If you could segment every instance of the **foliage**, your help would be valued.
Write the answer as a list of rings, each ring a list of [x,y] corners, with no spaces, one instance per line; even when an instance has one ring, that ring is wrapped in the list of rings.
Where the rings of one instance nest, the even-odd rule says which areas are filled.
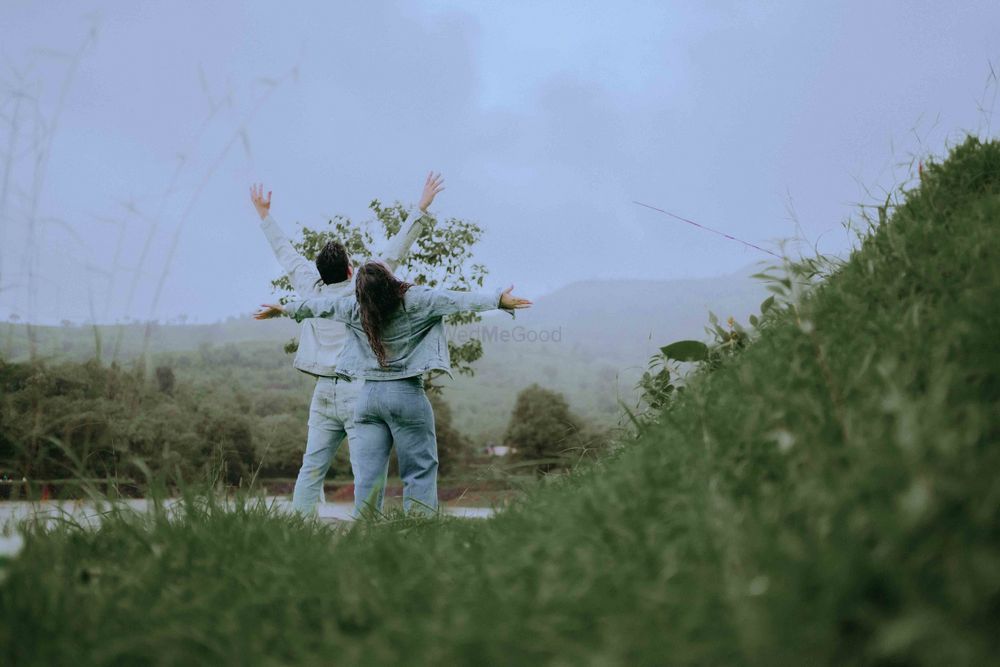
[[[259,479],[294,478],[301,464],[313,379],[291,368],[287,359],[268,342],[203,346],[194,351],[160,354],[153,378],[147,383],[138,372],[114,365],[106,368],[95,362],[78,363],[68,362],[0,363],[0,471],[31,479],[68,479],[80,474],[90,478],[112,476],[142,484],[146,473],[138,464],[154,474],[169,472],[177,480],[213,479],[233,485],[257,475]],[[438,393],[429,395],[436,417],[441,475],[461,475],[472,465],[472,443],[452,425],[451,409]],[[350,480],[351,471],[347,447],[340,448],[329,474],[333,479]]]
[[[159,389],[163,393],[170,395],[172,395],[176,383],[176,379],[172,368],[168,366],[157,366],[155,370],[155,375]]]
[[[473,247],[482,236],[482,230],[477,224],[453,217],[442,221],[428,215],[423,230],[409,253],[396,272],[397,276],[416,284],[455,290],[468,290],[482,287],[487,271],[484,265],[470,262]],[[331,240],[338,240],[345,245],[353,265],[357,266],[376,254],[374,226],[380,228],[381,235],[388,239],[399,232],[406,220],[406,208],[399,202],[384,207],[376,198],[369,205],[376,218],[359,224],[340,214],[329,221],[326,229],[315,230],[308,227],[302,227],[301,237],[293,242],[295,249],[312,262],[324,245]],[[478,339],[469,339],[460,344],[448,341],[453,370],[462,374],[473,375],[472,363],[482,356],[482,345]],[[456,326],[481,321],[477,313],[457,313],[444,318],[448,326]],[[287,275],[272,281],[272,285],[281,292],[294,293]],[[294,352],[296,346],[294,341],[286,345],[286,351]],[[291,297],[287,295],[282,297],[282,303],[287,302]],[[433,372],[431,378],[440,373]]]
[[[563,395],[534,384],[519,392],[508,425],[504,439],[506,443],[516,451],[516,460],[530,462],[538,472],[547,472],[566,465],[571,460],[570,451],[577,447],[582,428],[580,419],[572,414]]]
[[[203,347],[195,353],[162,355],[154,381],[146,381],[138,370],[126,370],[116,365],[104,367],[97,363],[0,362],[0,467],[20,479],[64,479],[76,477],[108,477],[141,483],[149,472],[170,474],[175,480],[216,479],[233,484],[247,481],[262,463],[266,472],[289,468],[285,461],[276,461],[266,450],[279,439],[294,461],[300,461],[305,434],[307,395],[299,382],[295,400],[288,401],[279,385],[261,389],[234,381],[230,368],[239,367],[245,376],[253,364],[238,347],[231,345],[219,349]],[[270,410],[297,416],[278,439],[264,425]],[[191,369],[196,369],[196,381],[189,380]],[[217,391],[220,386],[236,387],[225,392]],[[254,433],[261,434],[261,442],[255,442]]]
[[[22,553],[4,566],[0,595],[0,648],[13,664],[77,664],[84,655],[92,664],[318,664],[335,657],[342,664],[988,665],[1000,650],[1000,497],[996,491],[1000,456],[1000,309],[1000,143],[969,139],[942,164],[926,166],[923,182],[867,237],[846,265],[805,293],[792,311],[780,306],[747,347],[686,380],[685,389],[633,443],[598,463],[544,484],[490,522],[395,520],[338,531],[250,506],[227,509],[189,502],[175,518],[110,516],[97,531],[62,525],[29,533]]]
[[[636,385],[650,411],[643,414],[644,422],[655,421],[660,410],[670,405],[671,399],[680,395],[684,388],[683,383],[688,373],[709,372],[719,367],[724,360],[737,354],[748,347],[755,332],[763,329],[771,319],[769,315],[775,314],[775,296],[771,295],[760,304],[760,316],[752,314],[748,318],[752,330],[747,330],[732,317],[727,318],[728,328],[722,328],[715,313],[709,311],[709,325],[704,329],[713,339],[709,344],[695,340],[681,340],[660,348],[660,352],[649,359],[647,367]],[[785,303],[787,308],[794,309],[794,302],[803,296],[800,290],[792,294],[790,277],[774,277],[768,274],[757,274],[753,277],[770,281],[768,289],[786,297]],[[820,258],[796,263],[785,260],[784,266],[786,276],[817,275],[812,269],[819,263],[830,261]],[[694,364],[685,369],[684,364]]]
[[[438,473],[442,476],[450,475],[467,469],[472,459],[473,453],[472,445],[466,437],[454,427],[451,408],[438,392],[432,392],[428,394],[435,418],[435,429],[437,444],[439,464]]]

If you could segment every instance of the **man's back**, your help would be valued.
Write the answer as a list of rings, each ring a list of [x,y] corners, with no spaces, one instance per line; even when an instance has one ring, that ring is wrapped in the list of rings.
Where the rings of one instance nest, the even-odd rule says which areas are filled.
[[[302,321],[297,353],[292,365],[297,369],[314,375],[325,376],[334,376],[336,372],[336,361],[348,336],[347,327],[342,323],[334,320],[321,318],[312,318]],[[354,282],[349,280],[329,285],[322,285],[313,291],[316,296],[335,297],[353,294]]]

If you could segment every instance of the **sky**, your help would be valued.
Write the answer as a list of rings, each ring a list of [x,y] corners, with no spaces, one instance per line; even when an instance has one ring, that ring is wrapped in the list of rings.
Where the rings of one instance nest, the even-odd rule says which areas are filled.
[[[261,181],[272,194],[272,215],[292,235],[300,224],[317,228],[336,213],[364,221],[370,200],[416,202],[429,169],[443,173],[446,187],[430,209],[438,215],[475,221],[486,230],[475,257],[490,269],[487,286],[512,285],[532,299],[572,282],[590,279],[670,279],[727,275],[769,256],[634,204],[641,201],[773,250],[797,237],[799,250],[845,255],[855,240],[844,221],[914,177],[913,159],[940,156],[969,132],[996,137],[1000,113],[992,114],[1000,71],[1000,4],[994,1],[640,2],[386,2],[344,3],[198,2],[140,3],[1,0],[0,5],[0,316],[44,323],[143,320],[207,322],[250,311],[271,296],[270,280],[280,274],[249,198],[249,184]]]

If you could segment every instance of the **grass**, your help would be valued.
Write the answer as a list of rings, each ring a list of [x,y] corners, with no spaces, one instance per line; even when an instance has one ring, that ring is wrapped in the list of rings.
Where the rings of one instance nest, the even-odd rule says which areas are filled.
[[[684,393],[635,441],[603,461],[529,493],[490,522],[404,519],[338,529],[280,516],[250,502],[233,509],[190,499],[176,517],[111,514],[95,531],[66,526],[29,532],[22,552],[4,567],[0,598],[0,653],[16,664],[377,664],[990,665],[1000,644],[1000,344],[1000,143],[968,139],[942,164],[926,165],[921,186],[909,192],[887,221],[873,228],[846,265],[792,306],[774,310],[749,348],[689,382]]]

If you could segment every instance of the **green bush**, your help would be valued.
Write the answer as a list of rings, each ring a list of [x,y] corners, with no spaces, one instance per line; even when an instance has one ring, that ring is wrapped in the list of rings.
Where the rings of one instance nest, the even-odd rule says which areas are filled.
[[[340,532],[259,510],[193,511],[175,520],[114,518],[95,532],[67,527],[29,535],[22,554],[7,564],[0,590],[0,649],[16,664],[54,664],[87,659],[96,664],[320,664],[367,664],[986,665],[996,663],[1000,617],[1000,349],[995,340],[1000,317],[1000,143],[968,139],[941,165],[928,165],[922,185],[867,237],[841,270],[780,308],[750,344],[694,375],[636,440],[602,461],[539,487],[491,522],[394,520]]]
[[[582,426],[579,418],[571,413],[569,406],[563,395],[534,384],[519,392],[504,438],[505,443],[516,451],[514,455],[516,460],[532,463],[538,472],[547,472],[566,465],[571,459],[570,452],[576,445]]]

